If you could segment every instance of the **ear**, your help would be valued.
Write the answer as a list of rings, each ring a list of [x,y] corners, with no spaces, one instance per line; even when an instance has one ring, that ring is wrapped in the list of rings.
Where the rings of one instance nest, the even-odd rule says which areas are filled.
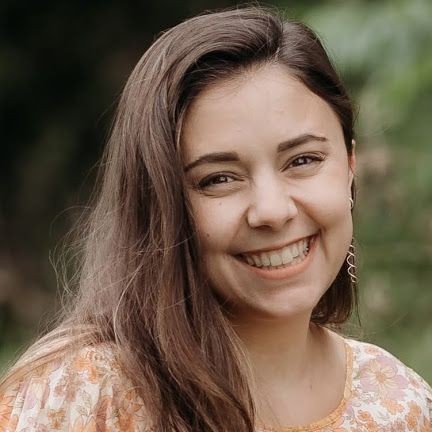
[[[351,190],[351,186],[355,175],[356,169],[356,143],[354,139],[352,141],[352,151],[350,156],[348,156],[349,172],[349,187]]]

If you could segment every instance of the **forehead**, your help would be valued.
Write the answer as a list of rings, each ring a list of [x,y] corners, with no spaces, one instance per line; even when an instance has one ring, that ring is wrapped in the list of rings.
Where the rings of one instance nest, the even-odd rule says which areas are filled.
[[[188,159],[210,151],[240,151],[251,152],[303,134],[311,133],[324,136],[330,141],[341,140],[342,130],[338,119],[329,105],[283,68],[279,66],[265,66],[237,77],[232,80],[218,83],[205,90],[194,100],[187,114],[182,136],[182,149],[184,156]]]

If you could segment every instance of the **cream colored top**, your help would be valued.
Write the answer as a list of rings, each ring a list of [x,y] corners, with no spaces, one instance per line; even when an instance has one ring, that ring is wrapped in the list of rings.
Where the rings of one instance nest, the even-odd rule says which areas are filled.
[[[130,381],[125,378],[110,346],[105,344],[93,347],[88,347],[37,370],[29,377],[12,387],[4,394],[0,394],[0,432],[56,431],[81,432],[112,431],[116,432],[135,431],[150,431],[142,402]],[[431,415],[432,407],[432,390],[424,380],[394,357],[379,347],[345,338],[347,357],[347,369],[344,396],[338,407],[322,420],[306,426],[282,428],[280,432],[312,431],[317,432],[371,432],[432,431]],[[259,432],[275,432],[272,428],[258,427]]]

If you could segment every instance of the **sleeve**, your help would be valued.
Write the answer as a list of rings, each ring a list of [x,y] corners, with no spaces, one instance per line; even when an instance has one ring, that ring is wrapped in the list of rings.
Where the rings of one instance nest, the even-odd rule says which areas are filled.
[[[407,367],[408,373],[408,378],[411,384],[416,391],[418,397],[419,403],[423,402],[424,410],[424,422],[422,426],[422,431],[432,431],[432,390],[431,386],[427,383],[425,379],[412,369]]]
[[[132,384],[122,374],[111,350],[107,348],[87,347],[74,354],[47,365],[35,371],[0,396],[0,432],[27,432],[34,431],[43,432],[54,431],[82,432],[111,431],[117,432],[130,431],[146,431],[143,404]]]
[[[429,416],[428,423],[428,429],[425,430],[431,430],[432,432],[432,389],[431,387],[424,379],[420,377],[420,382],[423,388],[428,407]]]
[[[432,390],[430,386],[428,384],[427,393],[427,398],[429,409],[429,427],[431,431],[432,429]]]

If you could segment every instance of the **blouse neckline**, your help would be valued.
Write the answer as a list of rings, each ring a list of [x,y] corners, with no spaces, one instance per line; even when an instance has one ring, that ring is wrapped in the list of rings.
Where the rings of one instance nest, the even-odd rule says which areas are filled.
[[[323,418],[307,425],[301,426],[276,428],[260,425],[257,430],[257,432],[313,432],[330,425],[340,418],[344,412],[348,401],[351,397],[353,376],[353,352],[352,348],[346,339],[335,333],[330,331],[330,333],[334,335],[338,338],[342,339],[344,345],[345,351],[346,366],[343,396],[337,407],[333,411]]]

